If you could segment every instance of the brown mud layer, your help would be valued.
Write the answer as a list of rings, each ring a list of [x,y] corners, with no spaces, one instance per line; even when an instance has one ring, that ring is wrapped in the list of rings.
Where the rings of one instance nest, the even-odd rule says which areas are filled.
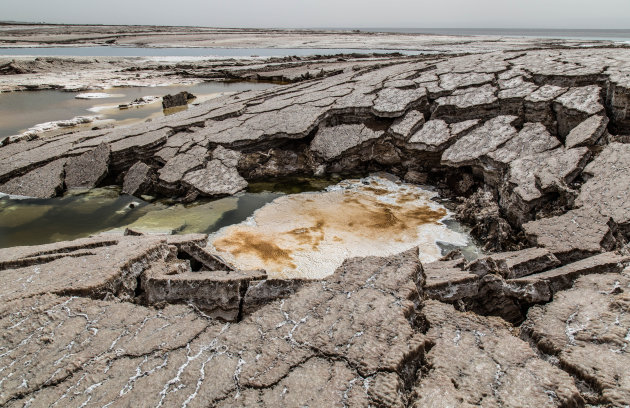
[[[421,262],[417,248],[386,257],[365,256],[346,259],[332,274],[318,280],[273,278],[264,270],[238,268],[215,252],[206,235],[150,236],[127,230],[127,236],[107,234],[75,241],[0,250],[0,274],[4,283],[0,293],[0,404],[6,406],[436,406],[563,407],[630,405],[630,251],[630,50],[546,45],[537,47],[501,44],[501,49],[481,51],[482,43],[474,53],[356,61],[318,61],[335,67],[314,79],[307,64],[272,67],[280,78],[287,69],[295,84],[221,97],[171,116],[124,128],[100,129],[14,142],[0,147],[0,193],[48,198],[64,192],[73,179],[90,188],[113,183],[131,187],[130,193],[167,196],[187,201],[197,197],[234,195],[256,179],[301,175],[387,171],[410,183],[430,185],[452,200],[457,217],[469,224],[491,253],[469,263],[456,252],[434,262]],[[284,255],[270,240],[256,240],[239,230],[230,237],[240,251],[256,251],[279,259]],[[381,223],[416,222],[413,213],[376,213],[347,218],[377,228]],[[300,246],[319,242],[318,216],[309,230],[290,231]],[[347,203],[353,214],[369,202]],[[439,214],[421,213],[417,217],[430,222]]]

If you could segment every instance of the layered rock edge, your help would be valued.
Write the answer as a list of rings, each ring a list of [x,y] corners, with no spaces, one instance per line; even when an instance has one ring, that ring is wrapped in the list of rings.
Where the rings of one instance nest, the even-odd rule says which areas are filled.
[[[347,171],[388,170],[413,182],[435,184],[451,198],[461,197],[459,213],[496,252],[469,264],[456,255],[422,266],[413,251],[386,258],[349,259],[330,277],[318,282],[269,280],[264,271],[235,271],[203,250],[206,237],[101,236],[67,243],[0,250],[0,271],[7,285],[2,289],[0,401],[8,406],[93,405],[187,406],[282,405],[417,406],[472,405],[495,406],[628,406],[628,353],[628,214],[628,97],[629,53],[600,50],[543,50],[428,59],[346,71],[282,88],[227,97],[167,118],[128,128],[90,131],[8,144],[0,149],[0,191],[17,195],[52,196],[67,188],[68,173],[80,184],[114,179],[132,189],[183,197],[232,195],[254,178]],[[81,164],[90,157],[100,163],[81,175]]]

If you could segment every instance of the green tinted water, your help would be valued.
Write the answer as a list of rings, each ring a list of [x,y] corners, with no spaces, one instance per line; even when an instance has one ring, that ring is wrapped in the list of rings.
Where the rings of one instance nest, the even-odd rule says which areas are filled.
[[[282,196],[301,193],[322,191],[342,180],[341,176],[331,176],[327,178],[283,178],[260,182],[251,183],[246,191],[235,196],[211,200],[199,200],[190,204],[177,203],[170,199],[158,200],[145,196],[141,198],[120,194],[120,187],[110,187],[87,190],[74,190],[61,197],[49,199],[14,199],[7,196],[0,197],[0,248],[27,245],[36,245],[75,239],[103,232],[122,234],[127,227],[145,233],[185,234],[192,233],[213,233],[225,227],[235,225],[247,220],[257,210]],[[454,249],[460,249],[467,259],[475,259],[481,252],[472,237],[466,245],[458,246],[437,242],[443,255]],[[469,236],[469,229],[451,218],[443,222],[449,230]]]
[[[86,191],[71,191],[64,196],[50,199],[13,199],[7,196],[0,198],[0,247],[9,247],[23,245],[34,245],[75,239],[106,231],[115,230],[122,231],[128,227],[151,233],[211,233],[225,226],[235,224],[243,221],[259,208],[283,195],[308,191],[318,191],[340,180],[336,178],[319,179],[309,178],[293,178],[260,183],[252,183],[247,191],[236,196],[212,200],[200,200],[191,204],[179,204],[166,200],[148,201],[128,195],[121,195],[118,187],[99,188]]]

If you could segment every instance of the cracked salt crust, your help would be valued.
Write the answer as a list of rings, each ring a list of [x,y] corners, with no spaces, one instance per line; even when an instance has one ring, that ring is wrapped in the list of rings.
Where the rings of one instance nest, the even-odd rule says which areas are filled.
[[[442,254],[438,242],[446,243],[456,246],[465,246],[469,239],[463,234],[449,229],[442,222],[450,217],[448,210],[431,199],[437,194],[413,185],[394,182],[379,176],[371,176],[361,180],[348,180],[328,188],[326,192],[297,194],[279,198],[257,211],[243,223],[226,227],[209,237],[208,250],[220,256],[235,267],[243,270],[264,269],[271,278],[297,278],[320,279],[330,275],[348,258],[362,256],[386,256],[402,252],[418,246],[422,262],[436,261]]]

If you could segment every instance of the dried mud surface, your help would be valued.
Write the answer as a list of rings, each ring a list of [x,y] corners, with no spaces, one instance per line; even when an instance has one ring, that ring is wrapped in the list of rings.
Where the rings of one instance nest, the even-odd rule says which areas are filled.
[[[335,69],[316,78],[301,76],[291,85],[223,97],[168,117],[125,128],[103,129],[8,143],[0,148],[0,192],[45,197],[63,193],[70,179],[96,186],[106,181],[134,187],[137,194],[148,193],[190,200],[196,197],[230,195],[258,178],[385,170],[413,183],[432,185],[457,205],[456,213],[486,245],[489,254],[469,263],[455,252],[433,263],[421,262],[416,249],[385,257],[350,258],[323,280],[273,279],[263,270],[239,270],[211,252],[205,235],[151,236],[128,230],[126,236],[107,234],[70,242],[0,250],[0,274],[4,283],[0,293],[0,404],[7,406],[430,406],[564,407],[629,405],[630,275],[627,241],[630,233],[630,51],[626,49],[513,48],[467,55],[439,55],[374,62],[334,61]],[[99,164],[80,174],[87,159]]]

